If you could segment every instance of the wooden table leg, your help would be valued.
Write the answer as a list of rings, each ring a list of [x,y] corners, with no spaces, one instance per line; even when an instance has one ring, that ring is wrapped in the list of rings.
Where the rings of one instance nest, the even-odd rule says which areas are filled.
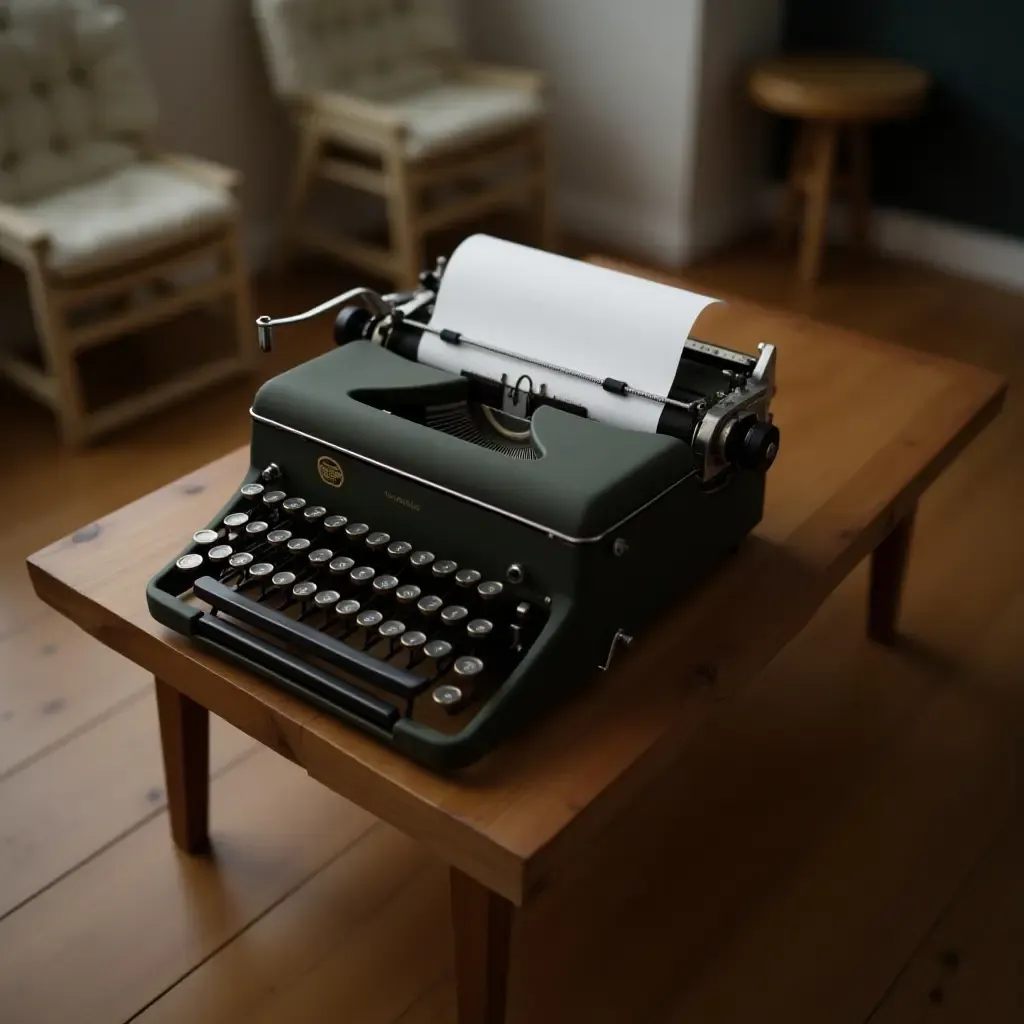
[[[880,643],[889,644],[895,639],[903,582],[905,576],[913,528],[914,515],[913,511],[900,521],[872,553],[871,559],[869,593],[868,632],[870,638]]]
[[[173,839],[177,846],[188,853],[199,853],[208,850],[209,753],[209,713],[206,709],[161,680],[155,679],[156,693],[170,822]]]
[[[458,1024],[504,1024],[513,911],[511,903],[456,868],[450,870],[451,903],[454,934]]]
[[[806,284],[813,284],[819,277],[825,240],[832,189],[838,127],[830,121],[818,121],[813,123],[813,134],[810,146],[810,166],[806,179],[807,205],[799,263],[799,279]]]

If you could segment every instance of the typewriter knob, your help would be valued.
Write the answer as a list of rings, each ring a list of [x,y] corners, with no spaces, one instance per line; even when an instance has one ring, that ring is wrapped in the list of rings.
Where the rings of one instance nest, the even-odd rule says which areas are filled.
[[[742,468],[752,470],[767,470],[775,460],[778,450],[780,435],[778,428],[770,423],[753,418],[738,421],[730,432],[727,442],[727,454]]]
[[[335,344],[340,346],[352,341],[360,340],[368,337],[368,329],[373,316],[366,308],[356,305],[342,307],[335,320],[333,335]]]

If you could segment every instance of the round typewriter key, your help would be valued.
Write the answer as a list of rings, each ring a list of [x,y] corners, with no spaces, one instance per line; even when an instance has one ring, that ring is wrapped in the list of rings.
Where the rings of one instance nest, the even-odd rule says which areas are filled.
[[[335,609],[338,616],[346,620],[357,614],[361,607],[360,602],[353,599],[347,599],[339,602]]]
[[[274,571],[274,566],[269,563],[262,562],[251,565],[249,569],[249,574],[255,578],[263,578],[272,575]]]
[[[340,556],[330,561],[329,566],[329,571],[334,574],[341,574],[349,572],[355,564],[354,559],[346,556]]]
[[[483,661],[479,658],[472,656],[463,656],[456,659],[454,663],[453,669],[456,675],[466,678],[474,676],[480,673],[484,667]]]
[[[426,635],[422,632],[414,630],[408,630],[402,634],[401,641],[402,646],[411,650],[421,648],[426,642]]]
[[[423,568],[430,565],[434,561],[435,556],[432,552],[426,551],[416,551],[411,554],[410,561],[413,566],[419,568]]]
[[[176,560],[176,567],[181,570],[187,571],[191,571],[199,567],[203,561],[203,557],[196,553],[184,554]]]
[[[311,597],[317,592],[317,585],[311,581],[302,581],[294,585],[291,592],[293,597],[304,599]]]
[[[268,506],[275,506],[284,501],[286,497],[286,492],[279,490],[274,490],[265,493],[263,496],[263,503]]]
[[[441,706],[446,708],[451,707],[459,703],[463,697],[463,693],[461,689],[453,685],[446,684],[437,687],[432,694],[432,700]]]
[[[367,629],[377,627],[383,620],[383,616],[381,612],[373,609],[368,609],[359,613],[356,619],[357,624],[362,627]]]
[[[324,527],[329,532],[336,532],[346,525],[348,521],[346,516],[341,515],[329,515],[324,520]]]
[[[443,609],[441,613],[441,618],[443,622],[450,625],[459,622],[468,616],[468,608],[458,605],[451,605]]]
[[[340,594],[334,590],[327,590],[318,592],[313,602],[320,607],[326,607],[334,604],[340,600]]]
[[[394,541],[387,546],[387,551],[390,557],[394,559],[402,558],[409,554],[412,550],[412,545],[406,541]]]
[[[399,582],[398,578],[392,575],[380,575],[375,578],[373,582],[373,588],[379,592],[387,592],[396,588]]]
[[[296,577],[295,573],[288,571],[283,571],[274,574],[271,579],[272,586],[281,588],[290,586],[295,583]]]
[[[455,580],[458,585],[462,587],[470,587],[476,585],[481,579],[481,573],[474,569],[461,569],[455,575]]]
[[[306,506],[306,500],[300,497],[290,497],[283,501],[281,506],[283,510],[290,513],[299,511]]]
[[[486,600],[499,596],[503,590],[503,583],[496,581],[486,581],[479,584],[477,588],[477,592],[480,597]]]
[[[375,571],[372,567],[366,566],[358,566],[350,571],[349,578],[353,583],[360,584],[368,582],[375,576]]]
[[[219,539],[219,535],[215,530],[209,529],[203,529],[196,532],[193,536],[194,543],[201,545],[209,545],[214,543]]]
[[[230,514],[223,519],[223,524],[229,528],[237,528],[245,525],[249,520],[249,514],[240,512]]]
[[[231,556],[228,561],[229,566],[233,568],[242,568],[252,563],[255,557],[249,552],[240,552]]]
[[[406,584],[399,587],[396,591],[396,598],[401,603],[410,603],[419,599],[421,592],[420,586]]]
[[[439,597],[435,595],[428,595],[418,600],[417,607],[420,612],[425,615],[432,615],[439,611],[443,605],[443,600]]]
[[[245,528],[246,534],[254,535],[262,533],[268,530],[269,524],[264,521],[256,520],[248,523]]]
[[[308,557],[309,562],[314,565],[318,565],[329,562],[334,556],[334,552],[326,548],[320,548],[311,551]]]
[[[485,619],[474,619],[469,622],[466,628],[469,636],[475,639],[482,639],[490,635],[493,630],[493,623]]]
[[[442,640],[433,640],[426,644],[424,648],[424,653],[430,658],[439,661],[449,656],[452,650],[452,645],[448,641]]]
[[[386,545],[390,542],[390,535],[386,533],[377,531],[369,534],[366,538],[366,546],[372,550],[377,550]]]
[[[456,572],[458,566],[456,562],[446,559],[433,562],[432,569],[433,577],[446,579]]]
[[[285,543],[291,539],[292,535],[292,531],[281,529],[268,532],[267,539],[268,543],[275,546]]]
[[[361,523],[349,523],[345,528],[346,535],[351,538],[356,538],[364,535],[369,532],[369,528],[367,524]]]
[[[398,620],[387,620],[380,625],[379,632],[382,637],[389,638],[395,638],[405,632],[405,624]]]
[[[228,560],[234,551],[230,545],[217,545],[211,548],[208,553],[208,557],[211,562],[220,562]]]
[[[259,483],[250,483],[243,485],[240,489],[241,495],[249,499],[254,499],[260,496],[265,490],[264,485]]]
[[[311,506],[304,509],[303,514],[303,518],[308,521],[314,521],[326,516],[327,511],[325,507],[321,506]]]
[[[307,550],[311,547],[311,542],[308,538],[300,537],[292,537],[287,543],[287,549],[294,553],[301,552]]]

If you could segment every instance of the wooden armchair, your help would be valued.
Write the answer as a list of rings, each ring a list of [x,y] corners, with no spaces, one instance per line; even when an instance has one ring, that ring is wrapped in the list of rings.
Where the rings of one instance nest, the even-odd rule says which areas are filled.
[[[538,245],[553,249],[555,242],[550,200],[543,76],[535,72],[473,64],[460,58],[451,0],[252,0],[273,86],[294,115],[301,140],[282,233],[281,261],[298,245],[325,251],[406,288],[415,284],[424,262],[423,245],[425,234],[505,207],[526,206],[536,215]],[[317,178],[381,196],[386,204],[390,243],[388,249],[301,223],[303,211]]]
[[[25,274],[40,351],[36,358],[0,346],[0,372],[56,411],[65,443],[76,444],[248,368],[256,351],[236,191],[240,180],[235,172],[192,157],[157,152],[149,139],[159,116],[121,9],[111,5],[52,1],[0,10],[0,258],[15,264]],[[227,345],[214,345],[173,374],[162,368],[158,379],[143,380],[142,359],[121,353],[119,366],[128,391],[107,404],[91,402],[83,385],[81,362],[103,346],[196,309],[221,305],[231,317]]]

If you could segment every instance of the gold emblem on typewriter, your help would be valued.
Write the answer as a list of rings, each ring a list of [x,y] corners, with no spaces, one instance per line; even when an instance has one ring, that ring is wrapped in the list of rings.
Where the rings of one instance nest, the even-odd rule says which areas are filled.
[[[337,461],[327,456],[321,456],[318,460],[317,465],[318,473],[323,482],[333,487],[341,487],[344,482],[344,474],[341,467]]]

